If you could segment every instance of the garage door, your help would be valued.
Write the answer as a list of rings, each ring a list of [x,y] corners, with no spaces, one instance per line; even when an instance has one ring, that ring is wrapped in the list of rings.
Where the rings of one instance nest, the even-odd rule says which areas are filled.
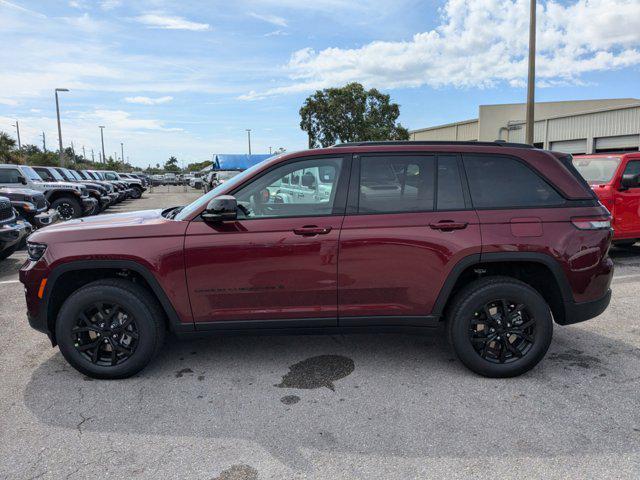
[[[618,136],[597,138],[595,141],[595,147],[596,151],[626,149],[638,149],[640,145],[640,135],[627,135],[623,136]]]
[[[551,150],[565,153],[576,154],[583,154],[587,152],[587,139],[581,139],[577,140],[560,141],[551,142],[550,146]]]

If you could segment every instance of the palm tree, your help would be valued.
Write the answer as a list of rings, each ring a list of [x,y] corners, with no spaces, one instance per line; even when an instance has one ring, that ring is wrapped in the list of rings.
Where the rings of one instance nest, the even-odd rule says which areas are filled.
[[[14,157],[16,150],[16,141],[4,132],[0,132],[0,162],[5,163],[11,163]]]

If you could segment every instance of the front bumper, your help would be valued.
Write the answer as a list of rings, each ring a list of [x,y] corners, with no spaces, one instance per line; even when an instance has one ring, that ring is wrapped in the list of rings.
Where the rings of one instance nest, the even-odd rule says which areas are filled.
[[[2,225],[0,225],[0,251],[3,251],[14,246],[14,245],[19,244],[32,232],[33,228],[29,222],[18,220],[13,222]]]
[[[86,213],[93,210],[98,204],[98,201],[94,198],[88,197],[85,197],[81,198],[82,203],[83,213]]]
[[[563,325],[569,325],[585,321],[596,317],[602,313],[608,306],[610,302],[612,292],[609,288],[603,297],[593,301],[577,303],[573,302],[569,302],[565,303],[565,318],[561,321],[557,321],[558,324]]]
[[[59,213],[55,209],[50,209],[34,215],[30,220],[36,228],[46,227],[45,226],[53,224],[59,220]]]

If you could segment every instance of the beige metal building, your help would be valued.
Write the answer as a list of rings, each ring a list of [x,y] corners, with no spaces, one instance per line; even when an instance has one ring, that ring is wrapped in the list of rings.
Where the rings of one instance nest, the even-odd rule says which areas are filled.
[[[535,113],[534,144],[538,147],[576,154],[619,151],[640,151],[640,100],[631,98],[615,99],[591,100],[535,103]],[[411,140],[464,140],[525,142],[525,104],[480,105],[478,118],[454,123],[410,131]]]

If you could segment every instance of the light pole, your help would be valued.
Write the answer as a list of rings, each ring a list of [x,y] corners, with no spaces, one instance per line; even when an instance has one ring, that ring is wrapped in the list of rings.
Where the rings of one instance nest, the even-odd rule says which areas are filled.
[[[121,147],[121,160],[123,164],[124,162],[124,155],[123,146],[123,142],[120,143]]]
[[[269,149],[269,153],[271,156],[272,152],[272,148],[270,145]]]
[[[251,154],[251,129],[246,129],[248,136],[248,152],[250,156]]]
[[[106,126],[99,126],[101,134],[102,155],[102,162],[105,163],[106,163],[105,151],[104,144],[104,140],[103,131],[105,127]]]
[[[535,120],[534,116],[535,94],[535,62],[536,40],[536,8],[537,4],[536,0],[530,0],[530,18],[529,41],[528,72],[527,98],[526,115],[526,131],[525,129],[526,138],[525,143],[532,145],[534,142],[534,124]]]
[[[47,152],[46,147],[46,138],[45,133],[46,132],[42,131],[43,149],[44,153],[46,153]]]
[[[21,140],[20,136],[19,123],[17,119],[15,125],[13,125],[11,126],[15,126],[17,132],[18,148],[20,151],[21,149]]]
[[[59,105],[58,92],[68,92],[69,90],[65,88],[56,88],[55,91],[56,110],[57,116],[57,123],[59,139],[59,152],[60,166],[64,168],[64,158],[62,137],[61,130],[60,114]]]
[[[86,154],[85,147],[83,144],[82,148],[83,154],[83,159],[86,159]]]

